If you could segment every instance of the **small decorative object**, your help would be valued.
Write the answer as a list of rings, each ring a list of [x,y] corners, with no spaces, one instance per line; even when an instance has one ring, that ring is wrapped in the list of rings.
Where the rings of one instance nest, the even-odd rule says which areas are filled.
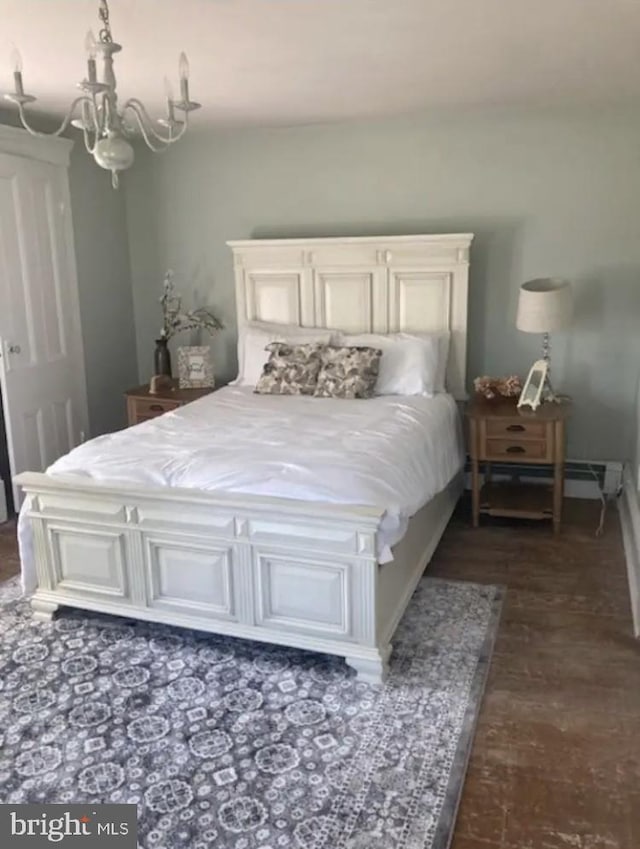
[[[545,401],[561,401],[561,397],[554,393],[550,380],[551,361],[550,356],[550,332],[565,328],[570,324],[572,312],[572,299],[570,283],[566,280],[555,278],[538,278],[524,283],[520,288],[516,322],[517,328],[523,332],[543,334],[542,356],[547,365],[543,395]]]
[[[172,378],[165,374],[156,374],[151,377],[149,390],[149,394],[159,394],[163,392],[170,391],[174,388]]]
[[[201,388],[214,386],[214,378],[209,346],[204,346],[178,347],[178,364],[179,388]]]
[[[154,373],[172,376],[170,351],[167,346],[168,341],[179,332],[191,330],[205,330],[211,335],[224,327],[222,321],[209,309],[201,307],[191,311],[184,310],[182,306],[182,298],[176,291],[174,283],[174,274],[171,269],[165,273],[163,285],[163,293],[160,299],[163,316],[163,324],[160,332],[160,336],[156,341],[156,347],[154,357]]]
[[[488,400],[503,397],[518,397],[522,390],[522,383],[518,375],[512,375],[496,378],[485,375],[474,379],[474,390]]]
[[[544,359],[540,359],[535,362],[531,368],[518,402],[518,408],[529,406],[534,412],[541,403],[548,372],[548,362]]]

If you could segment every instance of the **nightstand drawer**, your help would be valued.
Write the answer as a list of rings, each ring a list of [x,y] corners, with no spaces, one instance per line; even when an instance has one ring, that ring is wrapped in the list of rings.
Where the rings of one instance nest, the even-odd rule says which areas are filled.
[[[173,410],[179,407],[181,403],[163,399],[135,399],[135,411],[138,418],[142,417],[146,418],[160,415],[168,411]]]
[[[548,448],[547,441],[543,439],[538,440],[498,439],[487,439],[485,447],[485,455],[484,459],[495,460],[519,460],[517,459],[538,461],[551,460],[548,456]]]
[[[545,439],[546,431],[547,426],[545,422],[537,421],[530,421],[519,419],[490,418],[486,420],[486,432],[488,437],[500,437],[506,439],[513,439],[517,441],[532,439]]]
[[[149,384],[142,385],[128,390],[125,394],[127,405],[127,416],[129,426],[135,425],[161,415],[167,412],[177,409],[214,391],[214,387],[192,388],[186,388],[180,389],[176,381],[172,381],[171,386],[163,388],[159,393],[151,394]]]

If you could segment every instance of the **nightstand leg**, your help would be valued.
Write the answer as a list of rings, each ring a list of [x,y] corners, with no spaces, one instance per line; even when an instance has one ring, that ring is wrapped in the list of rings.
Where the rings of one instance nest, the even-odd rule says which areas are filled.
[[[554,482],[553,505],[553,521],[554,533],[559,533],[560,529],[562,510],[564,486],[564,464],[559,464],[554,467]]]
[[[553,521],[554,533],[558,533],[560,529],[562,511],[564,488],[564,432],[563,421],[555,423],[554,441],[555,445],[554,481],[553,504]]]
[[[479,464],[477,459],[472,459],[472,519],[473,527],[479,527],[479,504],[480,500],[479,479]]]

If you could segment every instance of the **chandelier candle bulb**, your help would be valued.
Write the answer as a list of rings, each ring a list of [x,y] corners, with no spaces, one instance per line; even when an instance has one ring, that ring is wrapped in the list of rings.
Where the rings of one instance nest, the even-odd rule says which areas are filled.
[[[157,120],[160,125],[168,128],[171,135],[177,124],[175,117],[175,108],[174,93],[172,83],[166,75],[164,78],[164,88],[167,104],[167,114],[166,118],[161,118]]]
[[[11,52],[10,61],[14,69],[14,72],[22,72],[23,68],[23,64],[21,55],[19,51],[14,47]]]
[[[24,96],[24,90],[22,78],[22,66],[23,68],[21,53],[14,47],[11,53],[11,63],[14,69],[13,75],[14,79],[15,93],[20,96]]]
[[[15,91],[16,95],[23,96],[24,94],[24,89],[22,79],[22,75],[21,71],[16,70],[14,73],[14,77]]]
[[[188,80],[189,76],[189,63],[186,54],[182,52],[179,58],[179,70],[181,94],[182,102],[186,104],[189,102]]]
[[[85,47],[88,58],[88,79],[89,83],[97,83],[96,54],[97,56],[97,47],[95,38],[92,30],[89,30],[85,39]]]

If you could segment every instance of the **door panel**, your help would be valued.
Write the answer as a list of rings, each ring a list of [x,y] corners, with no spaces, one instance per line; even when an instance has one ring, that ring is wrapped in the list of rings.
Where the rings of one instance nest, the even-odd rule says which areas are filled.
[[[352,639],[353,630],[352,617],[353,589],[352,568],[348,562],[332,559],[324,561],[301,554],[293,556],[291,552],[274,548],[255,546],[253,550],[253,566],[256,612],[256,621],[263,628],[292,631],[343,639]]]
[[[184,537],[175,537],[147,534],[144,538],[146,566],[146,579],[148,602],[150,607],[189,615],[206,616],[211,619],[237,621],[234,580],[237,556],[233,546],[217,541],[199,545],[185,541]]]
[[[390,328],[394,330],[412,331],[439,330],[451,327],[451,292],[453,279],[451,273],[447,271],[400,270],[392,267],[389,271],[390,301],[396,306],[390,317]],[[432,327],[426,326],[429,319]]]
[[[0,378],[12,475],[26,470],[41,471],[81,441],[87,430],[86,389],[67,183],[66,169],[51,164],[0,154]],[[18,489],[13,488],[16,507],[20,503]]]
[[[48,529],[48,538],[55,578],[55,588],[69,595],[131,602],[129,573],[127,564],[130,558],[128,538],[125,532],[89,526],[80,527],[51,524]]]
[[[346,332],[359,333],[386,332],[386,324],[385,269],[373,269],[363,267],[350,269],[338,268],[315,268],[313,272],[314,278],[316,313],[315,322],[316,326],[336,327]]]

